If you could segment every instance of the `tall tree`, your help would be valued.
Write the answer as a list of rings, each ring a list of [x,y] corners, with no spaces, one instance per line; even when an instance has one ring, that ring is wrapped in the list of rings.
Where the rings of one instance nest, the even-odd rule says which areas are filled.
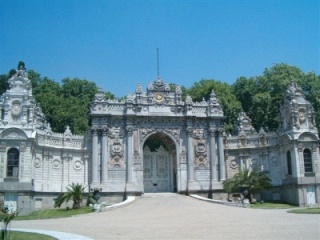
[[[237,98],[241,103],[244,110],[252,120],[253,125],[257,130],[264,128],[274,131],[278,129],[279,125],[279,107],[283,100],[283,95],[289,84],[292,80],[297,82],[301,88],[305,91],[306,97],[314,106],[318,117],[318,128],[319,124],[320,115],[319,113],[320,101],[318,97],[320,90],[320,85],[319,76],[317,76],[313,73],[303,73],[299,68],[282,63],[280,64],[276,64],[271,67],[264,70],[263,75],[248,79],[244,77],[239,78],[232,86],[232,89]]]
[[[9,87],[9,85],[8,80],[9,76],[5,74],[1,75],[0,76],[0,95],[2,95]]]
[[[202,101],[202,99],[209,100],[212,89],[216,93],[217,99],[218,97],[220,103],[223,108],[225,119],[225,130],[229,133],[233,132],[234,124],[238,114],[241,110],[241,104],[236,98],[231,88],[228,84],[213,80],[203,80],[194,83],[186,92],[191,96],[194,101]]]

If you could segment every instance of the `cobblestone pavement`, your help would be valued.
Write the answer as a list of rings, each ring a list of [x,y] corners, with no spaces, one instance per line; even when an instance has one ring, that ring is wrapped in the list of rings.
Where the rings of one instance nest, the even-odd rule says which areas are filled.
[[[271,209],[251,209],[228,206],[202,201],[186,196],[174,194],[149,194],[137,199],[127,206],[102,212],[60,219],[37,220],[21,221],[13,221],[11,227],[18,228],[38,229],[65,232],[85,236],[96,240],[115,239],[227,239],[238,240],[259,239],[264,239],[268,240],[272,239],[309,240],[316,240],[320,239],[320,215],[292,214],[287,213],[285,209],[281,210]]]

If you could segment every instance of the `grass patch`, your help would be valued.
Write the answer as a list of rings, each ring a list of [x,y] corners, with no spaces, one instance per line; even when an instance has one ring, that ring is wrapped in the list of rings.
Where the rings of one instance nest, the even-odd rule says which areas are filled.
[[[303,208],[299,209],[295,209],[289,210],[286,212],[290,213],[305,214],[320,214],[320,208]]]
[[[284,203],[274,203],[268,202],[260,203],[258,202],[254,204],[250,204],[250,208],[265,209],[284,209],[293,208],[297,208],[297,206]]]
[[[63,209],[52,209],[40,210],[32,212],[30,215],[24,216],[18,216],[13,220],[30,220],[43,219],[62,218],[68,217],[76,215],[83,214],[92,213],[92,208],[90,207],[83,207],[79,209],[72,209],[66,210],[65,208]]]
[[[22,240],[20,239],[27,240],[56,240],[58,239],[51,236],[35,233],[24,232],[16,231],[9,231],[8,239],[11,240]]]

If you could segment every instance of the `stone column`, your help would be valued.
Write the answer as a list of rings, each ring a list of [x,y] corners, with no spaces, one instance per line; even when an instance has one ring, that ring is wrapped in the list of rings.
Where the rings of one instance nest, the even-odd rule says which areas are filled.
[[[99,167],[98,150],[98,132],[95,128],[92,132],[92,184],[98,184],[99,182]]]
[[[68,175],[69,173],[68,171],[69,167],[66,171],[66,165],[68,168],[68,155],[67,153],[63,153],[62,156],[62,169],[61,188],[61,192],[64,192],[66,187],[68,184]]]
[[[193,181],[194,179],[194,171],[193,167],[194,157],[193,138],[193,128],[189,127],[188,126],[187,133],[188,149],[187,148],[188,164],[188,179],[189,181]]]
[[[85,153],[83,158],[84,160],[84,183],[87,187],[88,183],[88,166],[89,158],[89,154]]]
[[[221,128],[219,131],[218,139],[218,143],[219,159],[219,167],[220,177],[220,181],[221,181],[225,180],[226,176],[225,175],[225,167],[224,154],[223,137],[223,131]]]
[[[108,180],[108,157],[107,153],[108,145],[107,147],[108,142],[108,138],[107,133],[108,135],[108,129],[103,129],[102,136],[102,153],[101,162],[102,178],[102,182],[107,182]]]
[[[127,182],[132,182],[132,178],[133,162],[133,130],[132,126],[129,126],[126,128],[127,132],[127,157],[126,155],[127,161]]]
[[[216,130],[214,129],[210,129],[210,157],[211,175],[211,181],[217,181],[217,167],[216,150],[216,140],[215,142],[216,134]]]
[[[3,143],[0,143],[0,179],[3,179],[6,175],[6,169],[3,167],[5,166],[6,152],[7,149],[5,143],[1,142]]]

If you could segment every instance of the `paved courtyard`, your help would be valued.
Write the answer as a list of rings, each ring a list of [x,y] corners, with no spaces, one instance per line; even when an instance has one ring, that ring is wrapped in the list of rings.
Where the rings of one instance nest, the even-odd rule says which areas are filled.
[[[262,239],[267,239],[314,240],[320,239],[320,215],[294,214],[290,214],[283,210],[277,210],[249,209],[227,206],[198,200],[191,197],[174,194],[149,194],[144,197],[138,198],[133,202],[126,206],[101,212],[60,219],[40,220],[18,221],[12,221],[11,228],[23,228],[65,232],[85,236],[96,240],[115,239],[229,239],[235,240]]]

